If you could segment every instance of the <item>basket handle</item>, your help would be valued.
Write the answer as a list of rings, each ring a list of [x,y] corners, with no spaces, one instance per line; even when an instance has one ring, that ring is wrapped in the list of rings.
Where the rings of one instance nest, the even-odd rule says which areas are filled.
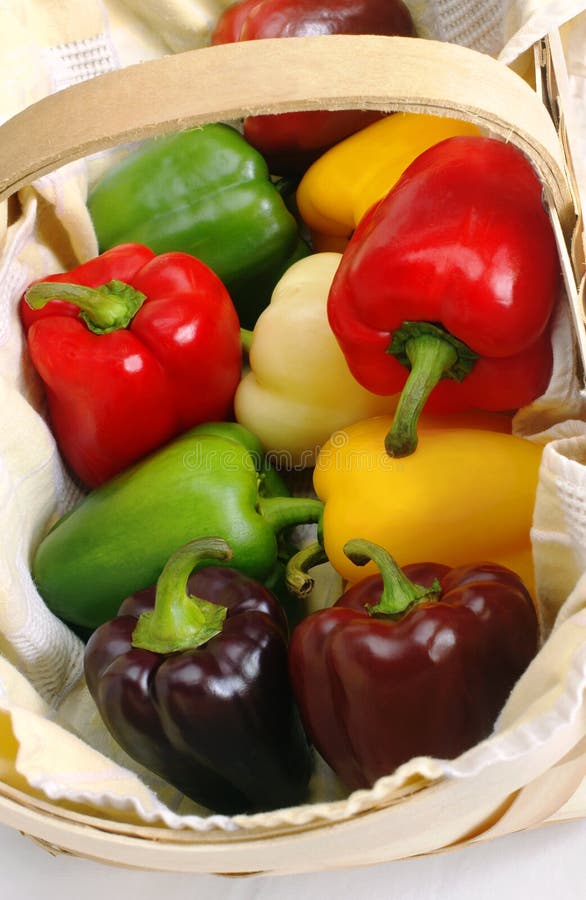
[[[576,219],[561,147],[552,119],[531,87],[509,68],[485,54],[452,44],[415,38],[371,36],[328,35],[305,38],[265,39],[196,49],[131,66],[93,78],[42,99],[0,126],[0,202],[38,177],[76,159],[119,145],[215,121],[233,120],[249,114],[276,113],[297,110],[359,108],[421,112],[458,117],[488,128],[518,146],[530,158],[542,179],[547,201],[556,211],[568,235]]]

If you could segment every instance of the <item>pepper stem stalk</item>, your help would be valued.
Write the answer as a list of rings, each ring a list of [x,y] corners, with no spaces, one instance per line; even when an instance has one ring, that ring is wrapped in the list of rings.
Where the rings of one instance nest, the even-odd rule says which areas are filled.
[[[328,558],[320,542],[316,541],[298,551],[288,560],[285,571],[285,578],[288,589],[297,597],[304,598],[310,593],[314,585],[314,581],[308,573],[309,569],[328,561]]]
[[[196,648],[221,632],[227,611],[224,607],[189,594],[187,588],[188,579],[195,570],[209,564],[213,560],[224,562],[232,558],[232,551],[226,542],[218,538],[203,538],[184,545],[167,562],[157,582],[154,610],[141,614],[132,635],[132,646],[163,654]]]
[[[390,554],[383,547],[364,539],[355,539],[347,542],[344,546],[344,552],[355,565],[362,566],[373,560],[382,576],[383,588],[380,600],[377,604],[368,606],[369,614],[379,614],[394,618],[402,618],[410,608],[424,600],[437,600],[441,594],[441,586],[437,580],[429,587],[424,587],[411,582]]]
[[[53,300],[64,300],[76,306],[81,310],[80,317],[91,331],[96,334],[105,334],[126,328],[130,323],[146,299],[144,294],[124,282],[115,279],[103,285],[96,287],[75,284],[55,282],[40,282],[30,287],[25,295],[25,300],[32,309],[40,309]]]
[[[253,330],[247,329],[241,326],[240,331],[241,344],[243,352],[247,357],[249,355],[253,340],[254,333]]]
[[[275,534],[286,528],[302,524],[320,523],[323,512],[323,504],[321,500],[305,497],[260,497],[258,501],[258,509],[263,518],[269,523]]]
[[[427,322],[405,322],[394,334],[388,351],[411,370],[403,389],[397,406],[392,425],[385,439],[385,450],[391,457],[403,457],[414,453],[418,443],[417,426],[422,411],[433,389],[442,378],[451,378],[461,382],[471,370],[477,358],[477,354],[442,328]]]

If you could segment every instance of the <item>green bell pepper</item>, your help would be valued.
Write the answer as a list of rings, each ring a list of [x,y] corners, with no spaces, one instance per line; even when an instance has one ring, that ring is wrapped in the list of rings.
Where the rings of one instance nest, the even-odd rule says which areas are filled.
[[[275,272],[275,281],[296,248],[298,239],[297,223],[284,198],[270,178],[266,161],[233,127],[223,124],[212,124],[144,142],[102,175],[90,193],[88,204],[101,251],[122,243],[133,242],[145,244],[158,254],[170,251],[183,251],[199,258],[217,274],[227,287]],[[243,326],[252,327],[250,321],[242,321]]]
[[[272,576],[279,560],[280,533],[291,526],[321,521],[322,505],[318,499],[289,497],[277,473],[270,470],[257,439],[237,423],[213,423],[196,427],[88,494],[47,533],[37,548],[32,565],[33,578],[47,606],[60,618],[78,627],[92,629],[115,616],[122,601],[132,593],[155,584],[168,558],[183,544],[201,537],[220,537],[234,550],[230,565],[261,581]]]

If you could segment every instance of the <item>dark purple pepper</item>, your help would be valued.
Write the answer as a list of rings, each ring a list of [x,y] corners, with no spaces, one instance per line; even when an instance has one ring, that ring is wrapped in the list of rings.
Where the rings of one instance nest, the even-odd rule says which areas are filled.
[[[445,565],[422,563],[399,569],[385,551],[368,541],[351,541],[344,550],[358,566],[372,557],[381,571],[356,583],[331,607],[311,614],[294,629],[290,644],[290,675],[306,730],[319,751],[349,789],[370,787],[377,779],[413,757],[423,755],[452,759],[490,734],[512,688],[538,650],[538,622],[533,602],[520,577],[506,568],[489,563],[451,569]]]
[[[294,701],[288,673],[287,621],[279,603],[265,586],[225,565],[210,565],[213,560],[225,562],[231,555],[225,542],[213,538],[192,542],[172,557],[155,587],[141,591],[124,600],[118,617],[100,626],[92,635],[85,650],[86,682],[105,724],[117,742],[131,757],[212,811],[231,814],[296,805],[305,800],[311,771],[311,753]]]

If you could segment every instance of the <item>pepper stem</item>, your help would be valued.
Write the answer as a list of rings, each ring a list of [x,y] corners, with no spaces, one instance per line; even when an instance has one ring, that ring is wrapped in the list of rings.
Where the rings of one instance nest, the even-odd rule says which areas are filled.
[[[308,573],[309,569],[328,561],[328,558],[322,545],[317,541],[301,549],[288,560],[285,571],[285,578],[288,589],[299,598],[304,598],[310,593],[314,585],[314,581]]]
[[[260,513],[276,533],[288,527],[303,524],[320,523],[323,511],[323,504],[321,500],[305,497],[286,497],[278,496],[268,497],[259,497],[258,504],[258,509]]]
[[[471,370],[477,358],[477,354],[442,328],[427,322],[406,322],[395,332],[388,352],[396,357],[411,370],[403,389],[394,417],[392,426],[385,439],[385,449],[391,457],[402,457],[412,454],[418,445],[417,426],[420,415],[432,390],[441,379],[447,377],[461,382]]]
[[[355,565],[362,566],[372,561],[376,564],[382,577],[383,587],[381,597],[378,603],[367,607],[369,614],[380,614],[395,618],[401,618],[409,609],[423,600],[438,600],[441,593],[441,586],[437,580],[429,587],[424,587],[411,582],[390,554],[382,547],[364,539],[355,539],[347,542],[344,546],[344,552]]]
[[[25,295],[25,300],[32,309],[40,309],[53,300],[64,300],[78,307],[81,311],[79,316],[86,324],[89,330],[96,334],[105,334],[126,328],[130,323],[146,299],[145,295],[124,282],[115,279],[103,285],[96,287],[75,284],[55,282],[40,282],[30,287]]]
[[[184,545],[167,562],[157,582],[155,606],[153,610],[141,614],[132,635],[132,646],[163,654],[196,648],[221,632],[227,611],[226,607],[190,595],[187,590],[188,579],[194,570],[210,564],[212,560],[224,562],[232,557],[232,552],[227,543],[219,538],[203,538]]]
[[[247,356],[249,355],[252,344],[254,334],[253,330],[248,329],[241,327],[240,330],[240,336],[243,353]]]

